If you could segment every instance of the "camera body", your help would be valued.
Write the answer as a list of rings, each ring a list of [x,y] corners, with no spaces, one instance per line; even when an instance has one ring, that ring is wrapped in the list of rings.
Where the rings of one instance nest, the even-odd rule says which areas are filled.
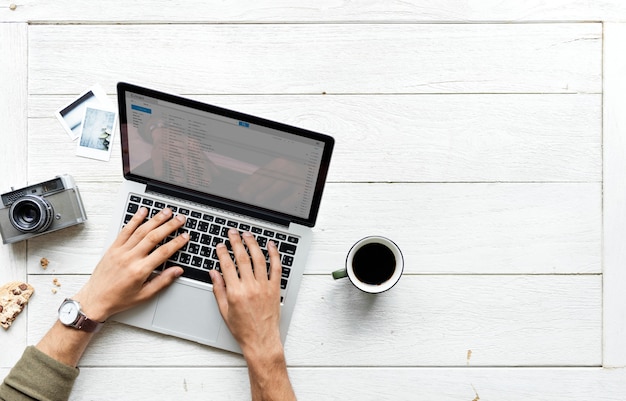
[[[78,188],[70,175],[65,174],[55,177],[54,179],[9,192],[1,195],[0,218],[0,232],[4,244],[14,243],[85,222],[87,218]]]

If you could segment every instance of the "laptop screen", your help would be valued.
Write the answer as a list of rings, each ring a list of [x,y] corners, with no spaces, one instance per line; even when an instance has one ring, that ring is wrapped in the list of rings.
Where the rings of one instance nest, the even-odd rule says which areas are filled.
[[[315,221],[334,141],[328,136],[179,97],[121,83],[118,86],[121,131],[125,176],[130,179],[188,190],[195,194],[244,205],[260,211],[268,211],[312,227]]]

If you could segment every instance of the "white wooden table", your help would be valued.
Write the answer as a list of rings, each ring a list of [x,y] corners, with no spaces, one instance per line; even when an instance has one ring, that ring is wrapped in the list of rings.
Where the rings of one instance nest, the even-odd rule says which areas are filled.
[[[276,0],[202,1],[68,1],[2,0],[0,7],[0,187],[3,191],[66,173],[74,174],[82,193],[90,220],[84,225],[0,249],[0,284],[15,279],[28,280],[37,290],[26,311],[8,331],[0,330],[0,377],[4,377],[27,344],[35,344],[56,318],[57,306],[83,284],[100,257],[112,200],[122,176],[118,136],[110,162],[80,158],[52,112],[97,82],[115,100],[115,82],[123,80],[168,91],[333,135],[337,143],[312,249],[286,345],[290,375],[300,399],[541,400],[626,400],[626,197],[626,13],[624,1],[542,0],[523,2],[511,0],[421,0],[399,1]],[[245,399],[250,395],[243,358],[197,344],[112,323],[107,325],[85,354],[73,396],[74,400]],[[345,281],[333,282],[329,272],[341,267],[351,243],[368,234],[384,234],[397,241],[405,255],[405,274],[396,288],[380,296],[366,296]],[[38,263],[43,256],[51,261],[46,271]]]

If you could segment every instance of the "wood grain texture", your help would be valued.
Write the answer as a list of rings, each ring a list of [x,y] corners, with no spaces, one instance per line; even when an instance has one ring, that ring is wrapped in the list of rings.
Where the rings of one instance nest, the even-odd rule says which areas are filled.
[[[344,400],[348,399],[371,400],[389,399],[400,400],[431,400],[463,401],[480,399],[520,401],[535,400],[568,401],[585,401],[589,400],[610,401],[621,399],[626,392],[626,373],[625,369],[572,368],[496,368],[332,368],[290,367],[289,373],[299,400]],[[187,400],[229,400],[249,398],[249,385],[245,368],[189,368],[145,368],[135,367],[118,369],[82,367],[70,400],[107,400],[111,399],[154,400],[166,393],[173,398]],[[0,378],[8,374],[8,369],[0,369]]]
[[[407,274],[526,274],[601,273],[601,185],[596,183],[510,184],[503,183],[485,184],[362,184],[336,183],[327,186],[306,269],[307,273],[326,274],[342,266],[350,246],[363,236],[374,234],[385,235],[397,241],[404,252]],[[88,274],[99,259],[111,216],[109,207],[118,189],[118,184],[78,182],[89,219],[86,223],[30,240],[28,251],[28,274],[42,274],[39,259],[46,257],[50,262],[49,268],[60,274]]]
[[[0,148],[0,193],[5,193],[14,185],[16,189],[26,184],[28,178],[26,169],[27,159],[27,24],[14,24],[0,23],[0,99],[0,133],[2,133],[2,144]],[[26,281],[26,243],[11,245],[0,245],[0,285],[13,280]],[[13,365],[20,354],[19,348],[25,344],[26,319],[23,315],[13,323],[9,331],[0,330],[0,344],[14,343],[17,347],[4,347],[0,355],[0,367]],[[1,205],[0,213],[7,215],[7,210]]]
[[[626,44],[626,24],[608,24],[605,29],[606,40],[605,55],[604,130],[604,177],[603,190],[604,196],[603,209],[604,247],[603,251],[604,259],[603,277],[604,281],[604,363],[608,367],[626,366],[626,291],[626,273],[624,269],[626,258],[624,239],[626,235],[626,187],[624,183],[624,173],[626,169],[626,142],[624,138],[626,133],[626,120],[624,109],[626,102],[626,58],[623,49]]]
[[[57,94],[80,93],[97,81],[112,93],[114,83],[121,79],[142,84],[148,75],[154,86],[178,93],[211,94],[377,93],[599,93],[601,89],[601,24],[434,24],[337,24],[321,25],[299,24],[217,25],[123,25],[112,28],[107,25],[33,25],[29,31],[29,94]],[[149,46],[137,45],[140,40],[149,40]]]
[[[314,23],[339,22],[351,23],[372,21],[383,22],[515,22],[538,21],[626,21],[626,7],[621,0],[607,0],[592,2],[581,0],[538,0],[530,2],[521,2],[513,0],[481,1],[453,0],[392,0],[381,2],[374,0],[347,1],[343,0],[312,0],[300,1],[296,4],[286,0],[240,0],[225,2],[206,2],[199,0],[188,1],[183,4],[165,1],[143,0],[130,3],[119,0],[109,0],[92,4],[88,2],[78,3],[68,0],[61,0],[52,2],[37,0],[23,0],[16,4],[15,10],[11,10],[8,3],[0,7],[0,21],[17,21],[65,23],[131,22],[148,23],[157,22],[212,23],[235,22],[239,23],[300,22]]]
[[[590,368],[582,369],[499,369],[477,368],[432,369],[416,368],[395,369],[359,368],[290,368],[289,373],[299,400],[345,400],[349,399],[370,400],[450,400],[454,401],[489,400],[525,401],[529,400],[578,401],[594,400],[605,401],[621,399],[626,392],[624,369],[608,370]],[[220,400],[245,399],[249,397],[246,370],[239,368],[183,368],[174,370],[164,369],[122,369],[118,371],[98,368],[83,368],[71,399],[78,400],[88,397],[94,399],[92,394],[98,390],[113,397],[141,400],[148,400],[158,396],[158,391],[165,391],[178,399],[201,400],[209,399]],[[119,383],[114,390],[106,383]]]
[[[405,275],[392,290],[379,296],[371,296],[354,289],[347,280],[335,281],[328,275],[305,275],[285,346],[290,366],[468,366],[553,366],[598,366],[602,363],[601,325],[602,321],[601,280],[600,275],[497,276],[421,276]],[[144,366],[244,366],[241,356],[171,337],[112,323],[107,325],[94,341],[81,361],[83,366],[137,366],[138,362]],[[82,276],[45,274],[29,277],[40,295],[29,304],[29,343],[36,343],[54,321],[56,309],[64,298],[73,295],[88,277]],[[467,350],[472,350],[471,360],[467,358]],[[53,285],[54,278],[58,279],[60,287]]]
[[[561,95],[468,95],[341,95],[250,95],[246,96],[192,95],[194,99],[331,135],[337,140],[329,178],[330,182],[545,182],[553,181],[598,182],[602,179],[602,96],[594,94]],[[72,96],[48,96],[32,95],[30,99],[29,169],[36,178],[49,174],[47,167],[52,159],[57,170],[73,172],[79,180],[120,181],[121,163],[118,137],[114,142],[112,158],[109,163],[90,161],[75,156],[76,144],[69,139],[56,119],[51,117],[55,110],[71,101]]]

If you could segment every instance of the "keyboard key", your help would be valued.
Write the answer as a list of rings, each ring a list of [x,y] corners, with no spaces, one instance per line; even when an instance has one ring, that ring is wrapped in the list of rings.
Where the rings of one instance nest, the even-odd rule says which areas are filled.
[[[212,215],[204,214],[202,218],[206,221],[211,222],[215,219],[214,218]]]
[[[277,233],[276,235],[276,239],[282,241],[286,240],[287,236],[285,234],[281,233]]]
[[[198,256],[193,256],[191,261],[191,265],[198,268],[202,267],[203,260],[204,259]]]
[[[191,260],[191,255],[187,253],[183,252],[184,253],[181,253],[179,258],[179,262],[183,264],[189,264]]]
[[[142,204],[146,205],[151,206],[153,205],[154,201],[150,199],[143,199]]]
[[[215,265],[215,263],[213,260],[209,259],[204,259],[202,266],[203,269],[208,269],[206,270],[214,269]]]
[[[238,225],[240,226],[239,227],[240,231],[250,231],[250,225],[242,223]]]
[[[238,227],[238,223],[235,221],[230,220],[227,222],[227,226],[230,227],[236,228]]]
[[[295,255],[296,250],[296,246],[292,244],[288,243],[281,243],[279,249],[280,252],[284,254]]]
[[[195,218],[200,219],[202,215],[201,213],[196,211],[192,211],[191,214],[191,216]]]
[[[127,208],[127,212],[133,214],[134,214],[138,211],[139,207],[139,205],[135,203],[129,203]]]
[[[196,219],[192,218],[187,218],[185,225],[185,227],[191,230],[195,230],[196,229],[197,221]]]
[[[188,246],[187,252],[189,252],[191,254],[198,254],[200,250],[200,245],[195,243],[189,243]]]
[[[282,259],[282,262],[283,266],[292,266],[293,262],[293,257],[289,255],[284,255]]]
[[[204,221],[199,221],[197,226],[198,230],[202,231],[203,232],[208,232],[209,226],[210,226],[208,222]]]
[[[257,227],[252,227],[251,230],[252,233],[255,234],[262,234],[262,232],[263,232],[261,228]]]
[[[272,231],[268,230],[264,230],[263,233],[263,235],[271,238],[274,237],[275,233]]]
[[[220,226],[215,224],[212,224],[209,230],[209,233],[215,235],[219,235],[220,233]]]
[[[199,281],[205,282],[210,284],[212,283],[210,279],[210,277],[207,271],[199,269],[187,267],[183,267],[184,272],[183,272],[182,276],[185,277]]]
[[[178,207],[173,205],[168,205],[166,206],[170,209],[175,213],[178,211]]]
[[[226,224],[226,220],[223,218],[215,218],[215,222],[222,225]]]
[[[200,256],[207,257],[211,257],[212,252],[212,248],[208,246],[202,246],[200,250]]]
[[[260,236],[256,238],[258,244],[261,248],[265,248],[267,245],[267,238],[262,236]]]
[[[185,215],[189,215],[190,211],[189,209],[183,208],[179,208],[178,213],[181,214]]]
[[[165,207],[165,203],[156,201],[154,206],[159,209],[164,209]]]
[[[139,203],[140,201],[141,203],[141,197],[140,197],[136,195],[131,195],[130,197],[130,201]]]
[[[205,245],[209,245],[211,242],[212,237],[211,236],[206,234],[202,234],[201,236],[200,243]]]
[[[299,240],[297,237],[289,236],[287,240],[291,243],[296,244],[300,241]]]

